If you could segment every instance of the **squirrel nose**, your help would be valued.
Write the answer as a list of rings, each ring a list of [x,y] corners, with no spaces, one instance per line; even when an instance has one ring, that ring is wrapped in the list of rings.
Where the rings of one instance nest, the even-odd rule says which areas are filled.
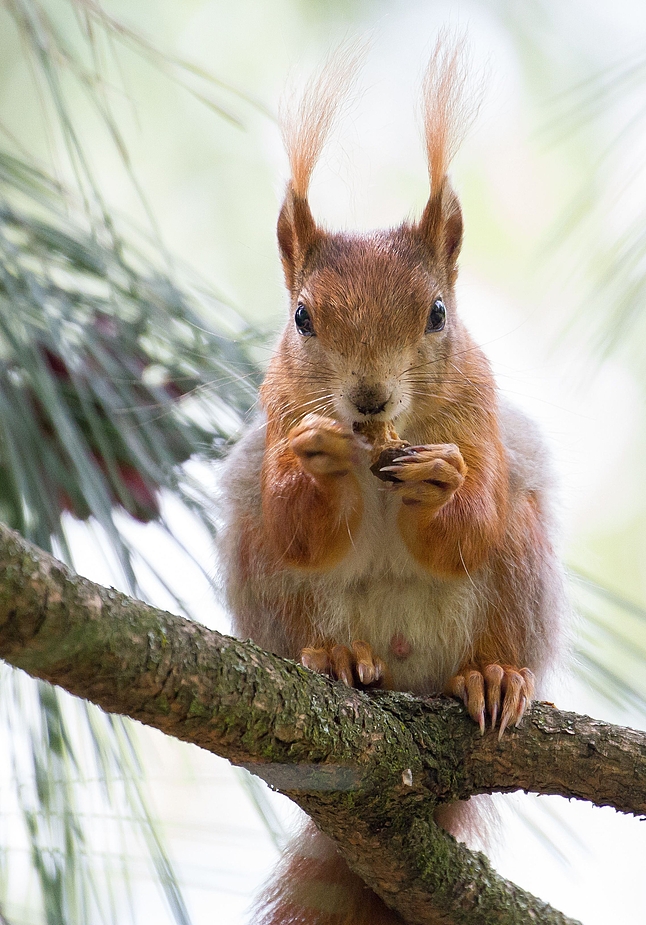
[[[384,410],[389,400],[390,396],[384,396],[384,389],[377,387],[365,387],[358,390],[352,399],[358,411],[365,416],[370,416],[378,414]]]
[[[381,405],[371,404],[371,405],[355,403],[358,411],[362,414],[367,416],[371,415],[375,415],[383,411],[387,402],[383,402]]]

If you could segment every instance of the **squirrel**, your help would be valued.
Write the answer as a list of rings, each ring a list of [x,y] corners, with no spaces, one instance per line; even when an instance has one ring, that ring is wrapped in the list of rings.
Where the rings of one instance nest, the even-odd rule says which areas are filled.
[[[316,223],[307,200],[310,179],[333,120],[352,83],[355,66],[350,53],[328,65],[308,87],[284,132],[292,172],[276,228],[290,307],[289,319],[260,390],[261,411],[225,462],[221,480],[224,514],[219,543],[226,594],[237,635],[350,686],[383,687],[424,696],[444,693],[461,699],[480,730],[517,726],[557,655],[564,602],[562,574],[555,548],[554,481],[547,452],[536,426],[499,395],[488,360],[458,318],[455,289],[464,220],[446,171],[465,123],[464,66],[460,48],[440,39],[429,64],[422,96],[431,195],[419,220],[363,235],[328,232]],[[254,920],[265,925],[394,925],[403,921],[350,871],[332,843],[311,825],[288,852]],[[438,811],[437,821],[455,836],[468,839],[476,798]]]

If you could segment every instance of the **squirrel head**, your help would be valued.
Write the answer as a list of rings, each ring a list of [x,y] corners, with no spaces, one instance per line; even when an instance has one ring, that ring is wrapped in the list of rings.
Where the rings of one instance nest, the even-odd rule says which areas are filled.
[[[315,223],[307,198],[309,179],[343,94],[356,61],[334,59],[307,90],[298,111],[285,132],[292,173],[278,222],[278,242],[290,300],[290,317],[262,394],[267,405],[274,405],[291,422],[308,413],[321,413],[351,425],[373,420],[391,421],[399,427],[410,417],[429,415],[445,390],[453,357],[463,344],[466,334],[455,314],[455,285],[462,234],[462,213],[445,171],[455,146],[460,93],[464,82],[459,49],[437,44],[424,84],[426,138],[431,192],[420,221],[394,229],[359,235],[326,232]]]

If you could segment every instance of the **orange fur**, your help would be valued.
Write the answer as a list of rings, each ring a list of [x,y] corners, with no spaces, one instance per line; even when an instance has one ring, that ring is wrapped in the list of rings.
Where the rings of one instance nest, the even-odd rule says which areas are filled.
[[[480,567],[504,541],[507,516],[506,484],[508,480],[507,463],[498,428],[495,410],[496,400],[494,381],[488,365],[478,350],[468,349],[456,362],[455,368],[459,370],[459,378],[447,386],[446,400],[449,405],[463,405],[458,414],[454,412],[441,429],[442,442],[455,444],[459,447],[467,468],[465,480],[459,491],[438,512],[422,504],[402,507],[399,518],[399,527],[410,551],[421,564],[440,575],[463,575]]]
[[[483,731],[487,719],[503,728],[518,722],[557,650],[559,614],[563,610],[561,574],[553,549],[550,499],[553,492],[547,457],[531,423],[500,401],[488,362],[458,318],[454,288],[462,234],[462,213],[446,174],[467,117],[460,49],[438,44],[424,83],[425,132],[430,180],[430,196],[419,222],[361,236],[326,232],[317,225],[306,201],[311,175],[340,103],[347,97],[357,55],[345,53],[310,85],[284,132],[292,174],[278,222],[278,240],[290,302],[290,317],[261,389],[263,416],[235,448],[223,478],[225,518],[220,541],[228,596],[238,634],[348,683],[389,686],[426,695],[444,690],[463,699]],[[308,829],[280,870],[258,920],[265,925],[390,925],[400,921],[349,870],[327,840]],[[405,445],[392,466],[393,481],[379,480],[371,472],[371,448],[357,433],[379,423],[399,436]],[[473,802],[442,809],[437,820],[460,838],[473,829]],[[446,308],[445,327],[430,322],[440,300]]]
[[[288,440],[278,437],[266,454],[261,479],[261,488],[266,541],[280,563],[314,569],[330,567],[341,559],[351,544],[353,531],[361,517],[361,497],[356,480],[351,471],[334,472],[330,474],[314,474],[304,469],[304,461],[297,456]],[[273,422],[268,426],[267,439],[269,444],[274,434]]]
[[[309,825],[290,849],[282,861],[277,876],[254,916],[254,925],[403,925],[403,920],[391,910],[351,872],[330,841],[319,834],[313,825]]]

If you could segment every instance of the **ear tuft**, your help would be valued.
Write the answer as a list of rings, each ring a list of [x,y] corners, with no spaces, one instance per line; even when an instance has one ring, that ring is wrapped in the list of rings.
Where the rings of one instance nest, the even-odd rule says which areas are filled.
[[[287,286],[292,293],[298,283],[306,258],[321,233],[316,226],[307,201],[310,179],[316,163],[331,132],[339,112],[351,96],[355,86],[360,66],[367,50],[366,43],[349,41],[343,44],[328,58],[321,70],[311,78],[300,98],[284,102],[281,108],[282,133],[290,164],[291,177],[278,221],[277,235]]]
[[[427,69],[423,86],[424,128],[430,184],[430,197],[416,230],[435,258],[453,271],[462,241],[462,216],[459,202],[448,181],[447,169],[460,141],[474,117],[479,103],[478,95],[470,96],[467,92],[467,71],[464,39],[454,41],[445,31],[439,37]]]

